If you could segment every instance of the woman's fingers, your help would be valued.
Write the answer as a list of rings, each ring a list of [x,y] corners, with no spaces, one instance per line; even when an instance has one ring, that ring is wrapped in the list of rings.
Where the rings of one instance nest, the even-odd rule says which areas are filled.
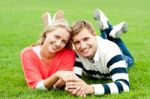
[[[57,76],[66,82],[69,81],[75,81],[81,79],[77,77],[79,76],[77,76],[71,71],[59,71],[57,74],[59,75]]]
[[[84,82],[80,80],[74,80],[66,82],[66,86],[69,86],[67,87],[72,86],[80,86],[84,85]]]

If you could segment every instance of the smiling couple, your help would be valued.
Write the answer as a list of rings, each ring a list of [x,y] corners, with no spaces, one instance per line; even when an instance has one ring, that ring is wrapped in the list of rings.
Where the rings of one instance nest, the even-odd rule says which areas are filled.
[[[126,32],[128,26],[126,22],[122,22],[117,25],[113,26],[111,25],[106,16],[100,9],[96,9],[94,13],[94,18],[97,22],[102,36],[95,35],[97,34],[94,29],[91,23],[85,20],[81,20],[75,21],[70,27],[64,16],[64,12],[60,10],[56,12],[53,18],[53,20],[49,12],[43,14],[42,18],[44,26],[44,31],[41,36],[41,37],[37,43],[31,46],[24,48],[21,53],[21,57],[22,65],[26,81],[28,86],[36,89],[47,90],[53,88],[53,87],[58,88],[63,88],[71,94],[77,96],[86,97],[86,95],[91,94],[99,95],[125,92],[129,92],[129,86],[128,69],[134,64],[134,60],[132,56],[121,39],[121,35]],[[101,79],[103,78],[107,78],[112,80],[112,82],[101,84],[102,83],[96,84],[88,84],[83,80],[81,78],[84,73],[88,78],[88,76]]]

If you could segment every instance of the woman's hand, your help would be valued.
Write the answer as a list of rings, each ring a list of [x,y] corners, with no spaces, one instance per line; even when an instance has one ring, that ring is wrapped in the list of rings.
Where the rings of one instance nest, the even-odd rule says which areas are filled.
[[[69,81],[75,81],[73,80],[77,81],[75,80],[80,79],[71,71],[59,71],[57,72],[51,76],[45,79],[43,83],[44,83],[44,86],[48,89],[53,87],[54,86],[58,87],[56,86],[60,87],[59,86],[61,87],[63,84],[64,82],[64,84]]]
[[[56,74],[56,76],[60,79],[61,79],[66,82],[70,81],[74,81],[79,80],[78,76],[74,75],[76,74],[71,71],[58,71]]]

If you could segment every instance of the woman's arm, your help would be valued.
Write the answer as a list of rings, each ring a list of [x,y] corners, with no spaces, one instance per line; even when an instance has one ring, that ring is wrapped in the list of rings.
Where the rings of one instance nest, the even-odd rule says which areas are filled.
[[[44,86],[48,89],[52,88],[56,82],[57,82],[59,78],[58,77],[56,72],[55,74],[54,74],[48,78],[43,81]]]
[[[79,79],[72,71],[59,71],[57,72],[48,78],[43,81],[44,86],[48,89],[51,88],[56,84],[56,86],[61,86],[62,82],[60,82],[61,79],[64,83],[65,82],[71,81]]]

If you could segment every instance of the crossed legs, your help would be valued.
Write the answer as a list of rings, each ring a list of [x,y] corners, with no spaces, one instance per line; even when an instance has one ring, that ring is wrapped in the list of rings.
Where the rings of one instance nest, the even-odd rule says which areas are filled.
[[[101,37],[105,39],[107,39],[117,44],[121,50],[123,54],[123,56],[127,64],[128,64],[128,68],[130,68],[134,63],[134,59],[130,52],[129,51],[124,43],[121,39],[121,36],[122,34],[127,32],[128,24],[126,22],[122,22],[114,26],[113,26],[109,23],[108,19],[105,15],[100,9],[96,9],[94,13],[94,18],[97,22],[100,30],[101,32]]]
[[[53,21],[60,19],[64,19],[64,12],[61,10],[59,10],[54,14],[53,19],[51,16],[49,12],[47,12],[43,13],[42,17],[42,21],[45,29],[48,25],[49,27]]]

